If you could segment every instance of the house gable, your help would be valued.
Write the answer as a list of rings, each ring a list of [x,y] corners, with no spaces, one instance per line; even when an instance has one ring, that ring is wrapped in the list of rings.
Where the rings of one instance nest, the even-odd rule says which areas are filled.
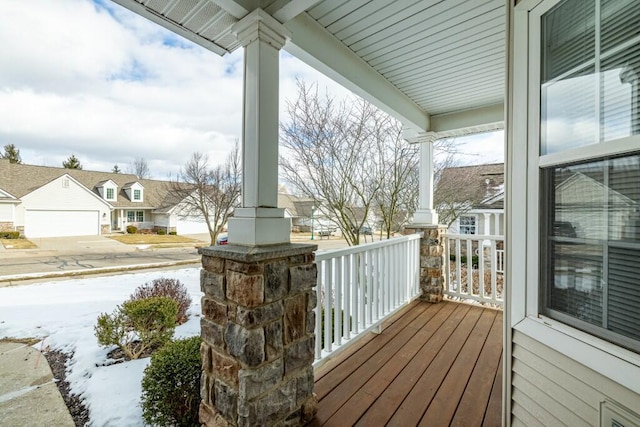
[[[124,190],[129,200],[136,203],[142,203],[144,200],[144,186],[137,181],[135,182],[128,183],[123,186],[123,190]]]
[[[104,200],[111,201],[117,201],[117,185],[114,181],[110,180],[105,180],[107,181],[102,181],[98,183],[95,187],[100,195]]]
[[[111,205],[85,186],[69,175],[65,174],[35,189],[21,198],[26,209],[78,209],[95,208],[104,211],[111,211]]]

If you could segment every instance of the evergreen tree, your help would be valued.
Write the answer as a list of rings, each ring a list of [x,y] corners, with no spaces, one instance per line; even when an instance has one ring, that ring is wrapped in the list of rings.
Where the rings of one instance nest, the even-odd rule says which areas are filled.
[[[8,159],[10,163],[17,164],[21,164],[22,162],[19,149],[16,148],[14,144],[8,144],[4,146],[4,153],[0,154],[0,158]]]
[[[117,174],[121,173],[121,169],[119,168],[117,164],[115,164],[111,172]]]
[[[75,156],[73,153],[67,160],[62,162],[62,166],[65,168],[70,169],[82,169],[82,166],[80,162]]]

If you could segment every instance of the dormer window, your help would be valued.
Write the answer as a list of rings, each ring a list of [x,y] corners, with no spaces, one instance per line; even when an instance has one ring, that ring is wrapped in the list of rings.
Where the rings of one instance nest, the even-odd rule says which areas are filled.
[[[136,201],[140,201],[141,199],[141,190],[137,189],[134,189],[133,192],[133,200]]]
[[[115,189],[113,188],[107,188],[106,191],[106,199],[109,200],[114,200],[115,198]]]

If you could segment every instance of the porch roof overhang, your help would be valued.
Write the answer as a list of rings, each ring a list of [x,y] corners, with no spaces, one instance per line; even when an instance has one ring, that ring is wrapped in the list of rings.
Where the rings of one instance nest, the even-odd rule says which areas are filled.
[[[233,25],[256,8],[261,8],[280,22],[292,33],[284,49],[403,122],[414,133],[428,132],[433,139],[497,130],[503,127],[504,114],[506,33],[505,28],[506,1],[502,0],[425,0],[421,1],[329,0],[114,0],[115,2],[220,55],[233,51],[240,46],[232,32]]]

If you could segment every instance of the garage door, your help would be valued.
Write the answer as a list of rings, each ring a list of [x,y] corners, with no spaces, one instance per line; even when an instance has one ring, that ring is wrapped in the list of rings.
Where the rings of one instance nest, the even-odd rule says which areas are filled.
[[[99,211],[75,211],[27,210],[25,217],[25,234],[28,238],[43,237],[59,237],[66,236],[99,235]]]
[[[176,225],[176,230],[179,235],[190,234],[197,234],[208,233],[207,223],[194,217],[187,217],[183,219],[178,219]]]

